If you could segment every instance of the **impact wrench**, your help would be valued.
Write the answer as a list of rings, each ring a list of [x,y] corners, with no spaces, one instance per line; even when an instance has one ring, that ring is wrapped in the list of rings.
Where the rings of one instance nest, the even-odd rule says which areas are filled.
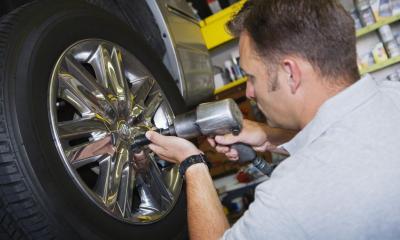
[[[210,137],[213,137],[217,135],[224,135],[230,133],[237,135],[242,131],[243,116],[239,108],[232,98],[219,101],[200,104],[195,110],[176,116],[173,124],[166,129],[159,129],[153,130],[165,136],[175,136],[186,139],[192,139],[202,135]],[[262,157],[258,156],[251,146],[243,143],[236,143],[230,146],[238,152],[239,159],[239,163],[250,162],[265,175],[270,176],[276,165],[271,164],[266,161]],[[134,151],[138,151],[143,147],[151,143],[151,141],[146,138],[144,134],[136,136],[131,146]]]

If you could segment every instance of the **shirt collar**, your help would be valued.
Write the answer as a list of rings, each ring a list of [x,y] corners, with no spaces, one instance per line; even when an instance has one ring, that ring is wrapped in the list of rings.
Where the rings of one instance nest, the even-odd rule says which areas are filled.
[[[322,104],[313,120],[306,125],[292,140],[280,146],[279,147],[287,150],[292,156],[301,149],[306,146],[320,136],[331,126],[367,100],[378,91],[377,82],[368,74],[358,81],[329,99],[324,103]]]

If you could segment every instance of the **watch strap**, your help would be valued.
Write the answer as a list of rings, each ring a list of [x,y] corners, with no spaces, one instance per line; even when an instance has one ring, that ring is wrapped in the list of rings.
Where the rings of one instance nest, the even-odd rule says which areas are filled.
[[[185,173],[189,167],[195,164],[203,163],[207,165],[208,167],[208,161],[205,155],[201,154],[197,154],[199,155],[194,155],[190,156],[180,163],[179,170],[180,175],[183,177],[185,176]]]

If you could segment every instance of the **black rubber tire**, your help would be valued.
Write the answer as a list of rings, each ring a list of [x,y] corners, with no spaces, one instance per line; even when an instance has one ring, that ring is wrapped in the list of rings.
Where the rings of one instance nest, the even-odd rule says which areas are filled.
[[[166,52],[166,48],[163,40],[161,36],[161,32],[151,11],[149,7],[145,1],[119,0],[85,0],[85,1],[95,5],[111,13],[119,18],[126,23],[136,31],[141,32],[146,41],[151,48],[156,52],[158,57],[162,60]]]
[[[0,239],[125,239],[129,238],[142,239],[175,239],[186,238],[186,202],[184,189],[173,211],[162,220],[154,224],[138,226],[121,222],[111,217],[96,206],[80,192],[68,175],[54,145],[50,130],[47,105],[48,85],[52,69],[58,58],[67,47],[79,40],[90,38],[99,38],[116,43],[131,52],[150,70],[164,92],[175,113],[184,112],[184,102],[177,88],[168,72],[139,34],[134,32],[125,24],[106,12],[86,3],[74,0],[44,0],[26,5],[3,17],[0,23]]]

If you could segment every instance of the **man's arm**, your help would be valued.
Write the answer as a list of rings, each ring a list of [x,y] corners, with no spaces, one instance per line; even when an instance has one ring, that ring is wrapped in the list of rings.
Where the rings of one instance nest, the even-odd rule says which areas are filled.
[[[288,155],[288,153],[281,149],[277,148],[277,146],[282,144],[293,138],[296,134],[296,131],[274,128],[272,128],[265,124],[249,120],[243,119],[243,128],[240,134],[236,136],[231,134],[227,134],[222,136],[217,136],[214,138],[208,138],[209,143],[213,147],[215,147],[216,151],[225,154],[227,158],[234,161],[238,159],[238,152],[234,149],[230,148],[230,145],[239,142],[247,144],[253,147],[254,150],[258,152],[267,152],[265,151],[273,152],[281,154]]]
[[[188,216],[189,232],[191,240],[203,239],[212,240],[221,238],[229,226],[228,222],[224,214],[223,209],[214,186],[207,166],[201,163],[192,165],[187,169],[185,174],[186,182],[187,194]],[[179,164],[190,156],[195,155],[203,153],[190,142],[184,139],[168,136],[163,136],[155,132],[147,132],[146,136],[152,143],[149,148],[165,160]]]
[[[196,164],[187,169],[186,174],[185,173],[186,178],[188,205],[188,218],[190,238],[192,240],[203,239],[212,240],[221,238],[226,230],[229,228],[229,224],[225,215],[224,214],[222,205],[220,202],[207,167],[205,164]]]

